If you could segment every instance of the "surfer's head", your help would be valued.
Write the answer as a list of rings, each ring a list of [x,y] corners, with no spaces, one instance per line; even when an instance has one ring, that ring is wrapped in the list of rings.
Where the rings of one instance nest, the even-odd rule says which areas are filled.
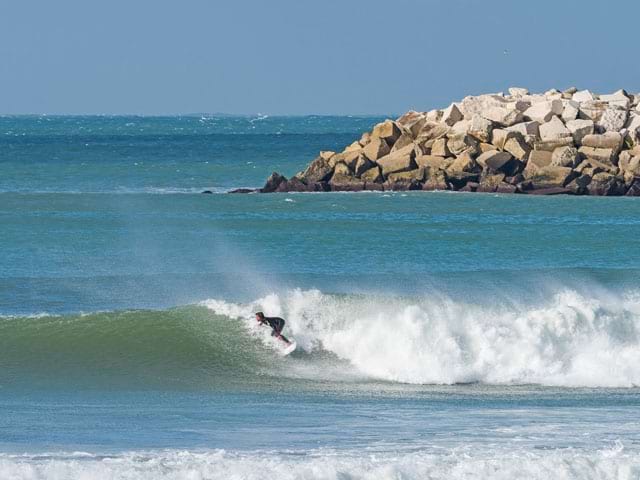
[[[261,321],[264,320],[265,317],[263,312],[256,312],[255,315],[257,321]]]

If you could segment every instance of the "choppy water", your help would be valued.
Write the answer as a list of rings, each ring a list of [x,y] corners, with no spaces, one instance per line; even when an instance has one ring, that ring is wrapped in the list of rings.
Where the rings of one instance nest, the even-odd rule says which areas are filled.
[[[427,192],[334,194],[202,195],[197,192],[260,185],[273,169],[292,175],[321,149],[340,149],[380,119],[336,117],[266,118],[197,116],[180,118],[106,117],[0,117],[0,478],[455,478],[539,478],[640,479],[640,208],[635,199],[513,196]],[[296,338],[299,350],[284,358],[267,331],[258,329],[250,316],[256,309],[287,318],[286,334]]]

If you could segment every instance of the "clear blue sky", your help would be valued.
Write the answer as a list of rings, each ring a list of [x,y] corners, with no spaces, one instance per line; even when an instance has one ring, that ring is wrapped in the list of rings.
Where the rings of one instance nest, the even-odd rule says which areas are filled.
[[[443,105],[469,94],[503,90],[511,86],[525,86],[533,90],[576,86],[606,92],[622,87],[640,91],[639,31],[640,3],[636,0],[603,2],[588,0],[523,1],[339,0],[186,0],[182,1],[122,0],[0,0],[0,113],[131,113],[152,114],[206,112],[287,114],[350,114],[399,113],[411,108],[424,110]]]

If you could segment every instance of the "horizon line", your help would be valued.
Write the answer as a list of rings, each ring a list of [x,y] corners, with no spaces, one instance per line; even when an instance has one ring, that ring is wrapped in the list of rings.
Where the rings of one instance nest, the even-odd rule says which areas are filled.
[[[214,112],[192,112],[188,113],[0,113],[0,118],[5,117],[199,117],[207,116],[212,117],[262,117],[266,118],[281,117],[388,117],[392,116],[394,117],[402,115],[397,113],[346,113],[342,114],[336,113],[310,113],[288,114],[284,113],[272,114],[259,112],[257,113],[236,113]]]

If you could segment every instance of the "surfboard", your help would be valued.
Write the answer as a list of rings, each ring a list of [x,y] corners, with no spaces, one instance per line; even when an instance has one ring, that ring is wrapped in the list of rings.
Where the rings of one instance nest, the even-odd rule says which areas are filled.
[[[283,356],[286,356],[293,352],[296,349],[297,345],[295,341],[296,340],[292,340],[290,344],[288,345],[285,344],[283,349],[281,351]]]

